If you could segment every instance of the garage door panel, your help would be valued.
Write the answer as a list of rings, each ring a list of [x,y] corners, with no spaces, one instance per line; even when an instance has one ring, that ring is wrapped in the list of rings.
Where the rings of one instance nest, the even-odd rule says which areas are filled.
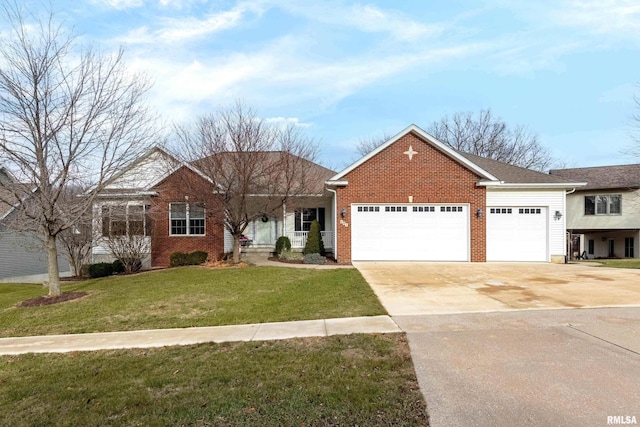
[[[469,249],[468,216],[468,207],[460,205],[453,206],[427,205],[380,205],[374,206],[354,205],[352,223],[352,260],[421,260],[444,261],[467,261]]]
[[[543,207],[487,207],[487,261],[548,261],[548,231],[547,208]]]

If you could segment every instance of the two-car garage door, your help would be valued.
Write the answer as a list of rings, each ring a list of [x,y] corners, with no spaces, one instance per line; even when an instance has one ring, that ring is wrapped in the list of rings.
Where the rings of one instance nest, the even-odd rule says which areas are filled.
[[[352,258],[355,261],[373,260],[406,261],[469,261],[470,255],[470,210],[468,204],[358,204],[352,206],[352,222],[351,226]],[[486,220],[486,261],[548,261],[548,216],[546,207],[488,207],[485,214]]]
[[[425,204],[393,205],[389,204],[379,205],[352,205],[352,260],[392,260],[469,261],[469,206],[464,204],[449,204],[445,205]]]

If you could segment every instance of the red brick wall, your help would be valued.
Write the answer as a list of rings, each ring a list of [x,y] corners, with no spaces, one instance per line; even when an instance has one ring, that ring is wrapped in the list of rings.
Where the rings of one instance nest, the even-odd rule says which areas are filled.
[[[223,253],[224,248],[223,221],[222,209],[213,193],[213,185],[187,168],[183,167],[156,186],[159,196],[152,199],[151,208],[154,223],[152,237],[152,267],[168,267],[171,253],[180,251],[188,253],[198,250],[206,251],[209,255],[209,259],[215,259]],[[205,236],[169,236],[169,202],[205,202],[206,212]]]
[[[348,185],[337,188],[337,213],[347,208],[347,214],[344,218],[338,215],[336,228],[337,232],[338,262],[345,264],[351,263],[351,203],[409,203],[409,196],[413,196],[413,203],[469,203],[470,212],[471,262],[486,262],[486,218],[477,218],[475,212],[479,207],[486,213],[486,193],[484,187],[476,187],[479,177],[456,161],[431,146],[413,133],[409,133],[346,175],[344,179],[348,181]],[[411,145],[415,153],[411,161],[405,153]],[[341,220],[345,222],[350,226],[341,225]]]

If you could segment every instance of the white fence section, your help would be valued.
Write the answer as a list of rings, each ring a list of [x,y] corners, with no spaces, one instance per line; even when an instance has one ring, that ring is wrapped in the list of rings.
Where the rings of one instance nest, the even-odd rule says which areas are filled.
[[[292,248],[304,248],[308,235],[308,231],[296,231],[288,233],[289,240],[290,238]],[[322,240],[325,248],[333,248],[334,232],[332,231],[322,231],[321,234]]]

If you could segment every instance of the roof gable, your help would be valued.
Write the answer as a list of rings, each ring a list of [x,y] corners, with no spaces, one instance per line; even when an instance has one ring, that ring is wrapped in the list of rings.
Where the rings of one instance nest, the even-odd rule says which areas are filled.
[[[402,138],[404,136],[410,133],[414,133],[422,140],[436,149],[464,166],[481,177],[491,181],[497,181],[498,179],[490,173],[467,159],[458,152],[435,138],[416,125],[412,124],[374,150],[329,179],[327,182],[329,184],[341,181],[347,174]]]

